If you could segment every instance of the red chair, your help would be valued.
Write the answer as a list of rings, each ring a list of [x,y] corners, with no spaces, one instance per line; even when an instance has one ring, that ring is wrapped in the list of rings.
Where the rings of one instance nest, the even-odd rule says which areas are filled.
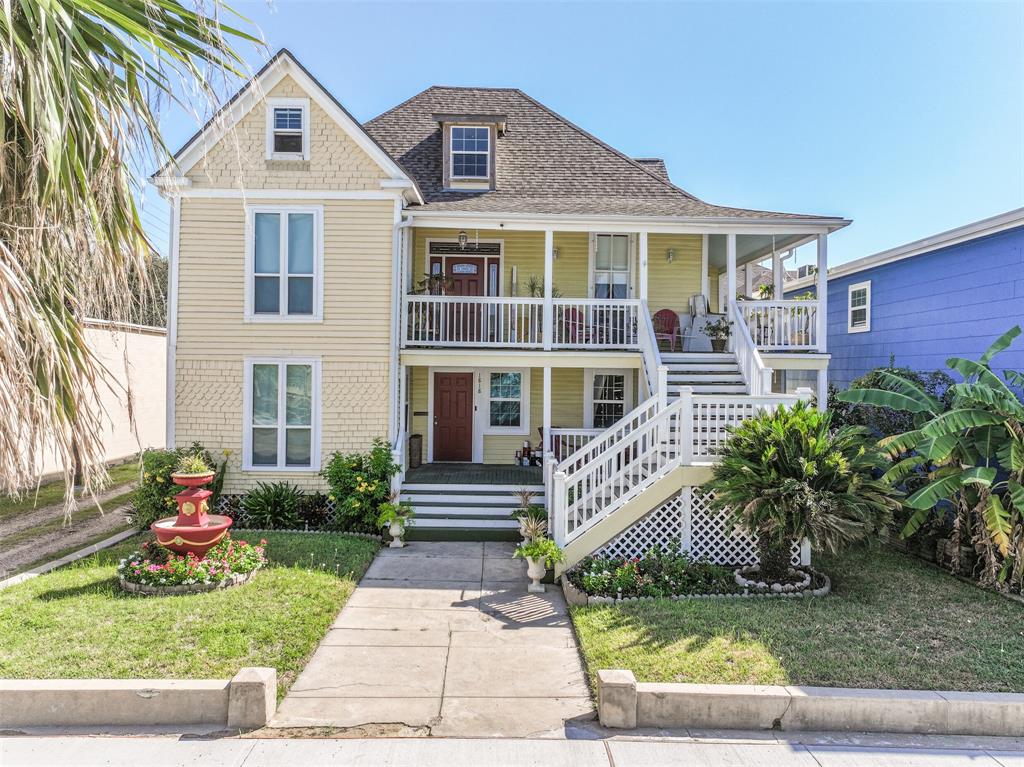
[[[583,315],[576,307],[570,307],[563,310],[560,320],[561,328],[560,327],[561,342],[571,344],[584,344],[588,342],[587,324]]]
[[[679,318],[677,313],[670,309],[661,309],[653,315],[652,322],[655,338],[659,342],[665,339],[669,344],[669,350],[673,351],[679,335]]]

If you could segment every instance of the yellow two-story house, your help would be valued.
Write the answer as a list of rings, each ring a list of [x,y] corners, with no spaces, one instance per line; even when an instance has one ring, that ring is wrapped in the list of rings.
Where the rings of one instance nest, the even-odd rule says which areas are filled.
[[[366,450],[375,437],[387,437],[403,470],[394,484],[418,509],[413,534],[490,536],[515,532],[513,490],[529,487],[549,512],[551,532],[573,561],[595,550],[642,553],[653,543],[676,541],[696,555],[731,562],[751,561],[753,549],[706,514],[701,491],[727,427],[761,409],[816,395],[823,404],[828,356],[824,284],[812,300],[781,300],[785,257],[797,246],[816,243],[819,278],[825,280],[828,234],[850,223],[843,219],[709,205],[673,183],[662,160],[628,157],[517,89],[431,87],[362,125],[287,51],[281,51],[152,179],[172,204],[167,434],[171,447],[198,440],[212,450],[231,450],[225,493],[242,494],[258,481],[286,480],[311,491],[325,487],[318,471],[333,452]],[[756,264],[772,283],[752,296]]]

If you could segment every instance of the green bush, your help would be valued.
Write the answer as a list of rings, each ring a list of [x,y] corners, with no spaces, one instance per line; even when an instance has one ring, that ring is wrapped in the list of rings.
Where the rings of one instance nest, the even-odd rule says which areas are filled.
[[[217,466],[215,476],[209,487],[213,493],[209,502],[210,510],[215,509],[223,484],[227,458],[218,465],[200,443],[194,442],[189,447],[172,450],[154,449],[144,451],[141,458],[142,477],[138,487],[134,492],[128,517],[130,522],[140,530],[145,530],[159,518],[176,515],[177,511],[174,496],[185,488],[174,484],[171,477],[183,459],[197,456],[208,466]]]
[[[292,530],[301,528],[300,513],[304,500],[304,495],[298,487],[284,482],[267,483],[259,482],[254,489],[248,492],[241,501],[241,510],[247,526],[257,529],[283,529]]]
[[[737,593],[744,590],[735,583],[732,569],[702,561],[694,561],[685,553],[680,551],[679,543],[675,542],[666,549],[656,545],[649,550],[645,556],[632,558],[588,556],[566,574],[569,581],[580,590],[590,595],[617,597],[667,597],[676,595]]]
[[[389,501],[391,492],[390,487],[391,478],[399,471],[399,467],[394,463],[390,446],[386,440],[379,438],[374,440],[371,450],[367,453],[354,453],[348,454],[334,453],[322,473],[330,488],[330,495],[336,504],[336,524],[341,529],[376,533],[376,524],[381,505]]]
[[[301,522],[306,529],[319,531],[328,530],[332,525],[328,494],[320,492],[314,492],[303,496],[298,511]]]

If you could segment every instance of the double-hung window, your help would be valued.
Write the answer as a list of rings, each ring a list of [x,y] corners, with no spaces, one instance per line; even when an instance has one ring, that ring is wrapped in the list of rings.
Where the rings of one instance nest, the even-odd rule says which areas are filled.
[[[528,401],[528,382],[524,371],[492,371],[487,375],[488,413],[488,426],[486,431],[493,434],[497,433],[524,434],[528,432],[529,426]]]
[[[620,370],[588,370],[586,377],[588,388],[585,399],[587,409],[585,415],[586,427],[603,429],[611,426],[621,419],[631,408],[632,390],[632,371]]]
[[[246,319],[250,321],[316,321],[321,318],[322,238],[322,210],[318,208],[274,208],[252,207],[249,211],[249,244],[247,259]]]
[[[246,360],[245,379],[246,432],[244,436],[243,466],[248,470],[319,470],[320,362],[315,359],[295,358],[261,359]]]
[[[854,333],[870,331],[871,287],[870,280],[850,285],[848,289],[848,333]]]
[[[490,128],[486,126],[452,126],[451,131],[451,178],[489,179],[490,141]]]
[[[630,276],[629,253],[629,236],[624,234],[597,234],[594,243],[594,298],[628,299]]]
[[[309,160],[309,100],[303,99],[270,98],[267,107],[267,142],[266,153],[267,159],[302,160]]]

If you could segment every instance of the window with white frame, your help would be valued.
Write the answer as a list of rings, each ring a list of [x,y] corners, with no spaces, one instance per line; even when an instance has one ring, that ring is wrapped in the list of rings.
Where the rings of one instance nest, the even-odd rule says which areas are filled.
[[[629,236],[624,234],[597,234],[594,243],[594,298],[628,299],[630,277],[629,258]]]
[[[252,207],[249,211],[249,235],[246,316],[248,320],[282,320],[315,321],[321,317],[321,288],[322,266],[321,249],[322,211],[318,208],[274,208]]]
[[[319,470],[320,360],[295,358],[267,359],[247,359],[245,371],[246,402],[243,465],[246,470]]]
[[[451,178],[487,179],[489,175],[490,145],[490,128],[486,126],[452,126],[450,140],[451,146]]]
[[[587,370],[585,400],[585,428],[608,428],[622,418],[632,408],[632,372],[628,370]]]
[[[268,100],[267,125],[267,159],[309,159],[309,103],[307,99],[287,99],[277,98]]]
[[[528,380],[524,371],[492,371],[487,374],[488,416],[487,433],[510,433],[523,434],[528,433],[529,427],[528,400]]]
[[[870,280],[848,286],[848,333],[866,332],[870,330],[871,290]]]

